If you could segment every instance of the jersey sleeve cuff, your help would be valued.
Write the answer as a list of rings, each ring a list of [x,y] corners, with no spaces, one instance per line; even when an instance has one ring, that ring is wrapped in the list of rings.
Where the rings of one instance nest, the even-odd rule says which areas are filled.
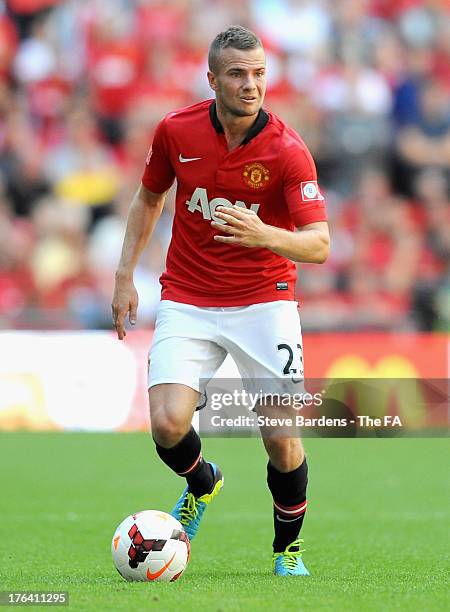
[[[291,214],[291,218],[296,227],[299,227],[307,225],[311,223],[327,221],[327,216],[325,208],[321,206],[307,210],[298,211],[294,214]]]
[[[171,186],[172,183],[166,186],[159,183],[155,180],[151,179],[148,177],[143,177],[141,182],[145,188],[154,193],[163,193],[167,191]]]

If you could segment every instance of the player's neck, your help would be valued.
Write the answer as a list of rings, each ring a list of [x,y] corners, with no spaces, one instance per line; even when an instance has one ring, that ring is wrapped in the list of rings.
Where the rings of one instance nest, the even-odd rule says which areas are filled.
[[[230,151],[239,146],[245,138],[248,132],[254,123],[258,115],[259,114],[241,117],[233,114],[222,108],[217,103],[217,116],[223,128],[228,147]]]

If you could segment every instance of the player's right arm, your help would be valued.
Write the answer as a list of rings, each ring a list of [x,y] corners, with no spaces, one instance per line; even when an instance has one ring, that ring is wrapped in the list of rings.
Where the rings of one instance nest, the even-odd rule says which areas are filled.
[[[130,324],[134,325],[137,317],[138,295],[133,282],[133,274],[139,258],[152,233],[163,208],[166,194],[175,179],[175,173],[169,156],[169,137],[167,127],[167,117],[160,122],[156,129],[153,140],[152,146],[149,151],[141,184],[132,201],[128,216],[127,226],[120,259],[115,277],[115,286],[112,304],[112,313],[114,325],[120,341],[126,336],[125,319],[128,313]]]
[[[133,280],[133,274],[139,258],[151,235],[163,209],[166,193],[153,193],[141,184],[132,201],[128,215],[127,226],[120,259],[115,276],[115,284],[112,305],[112,314],[114,326],[120,341],[126,336],[125,319],[128,313],[130,324],[134,325],[137,317],[138,295]]]

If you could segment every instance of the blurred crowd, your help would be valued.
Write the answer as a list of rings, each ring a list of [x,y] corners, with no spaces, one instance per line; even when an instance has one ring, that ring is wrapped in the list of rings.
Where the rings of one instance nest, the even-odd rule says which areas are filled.
[[[321,187],[327,198],[332,238],[332,255],[325,266],[299,265],[298,293],[305,330],[448,330],[450,326],[450,190],[450,18],[447,0],[125,0],[0,0],[0,328],[110,328],[110,306],[114,277],[130,199],[138,186],[155,124],[169,111],[212,96],[205,77],[207,46],[218,31],[233,23],[245,25],[259,33],[267,51],[269,82],[265,106],[297,129],[316,158]],[[170,235],[175,197],[171,192],[153,238],[136,271],[136,283],[140,296],[139,323],[152,325],[159,296],[159,280]]]

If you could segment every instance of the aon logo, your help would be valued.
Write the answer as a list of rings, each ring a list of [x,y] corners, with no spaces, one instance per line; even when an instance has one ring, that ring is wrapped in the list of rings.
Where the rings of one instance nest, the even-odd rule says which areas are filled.
[[[209,202],[206,188],[197,187],[189,200],[185,201],[189,211],[190,212],[200,211],[204,219],[209,220],[213,220],[220,223],[225,223],[224,221],[216,217],[214,213],[217,206],[223,206],[230,207],[232,206],[232,202],[225,198],[219,197],[213,199]],[[259,209],[260,205],[255,203],[250,205],[250,209],[257,213]],[[243,201],[237,200],[234,205],[244,208],[248,207]]]

